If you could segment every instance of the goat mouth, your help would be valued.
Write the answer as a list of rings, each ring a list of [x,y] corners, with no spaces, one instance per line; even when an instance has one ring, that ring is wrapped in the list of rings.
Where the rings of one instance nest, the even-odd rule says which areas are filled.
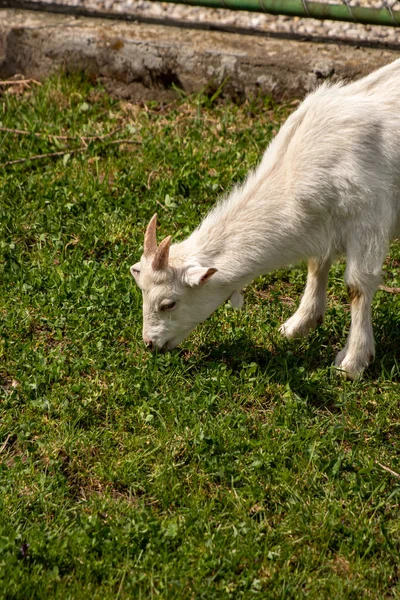
[[[168,351],[173,350],[176,346],[174,340],[169,340],[166,342],[161,346],[152,345],[152,347],[150,348],[153,353],[164,353]]]
[[[164,352],[173,350],[176,346],[174,340],[169,340],[161,347],[160,351],[164,353]]]
[[[165,345],[160,346],[156,346],[153,348],[153,352],[158,353],[164,353],[170,349],[170,345],[169,347],[170,342],[168,341],[163,344]]]

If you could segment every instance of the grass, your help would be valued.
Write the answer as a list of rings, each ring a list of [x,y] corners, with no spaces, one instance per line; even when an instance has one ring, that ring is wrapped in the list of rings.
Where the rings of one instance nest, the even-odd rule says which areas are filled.
[[[225,305],[193,333],[178,352],[154,356],[145,351],[141,338],[141,298],[128,269],[140,256],[144,229],[153,212],[159,212],[160,233],[182,240],[223,192],[254,166],[290,108],[261,99],[239,106],[206,97],[180,98],[166,107],[156,103],[140,106],[116,100],[82,78],[62,76],[20,94],[1,96],[1,127],[37,132],[37,137],[1,133],[0,162],[87,146],[85,151],[3,167],[0,172],[0,591],[1,598],[187,599],[320,598],[400,598],[399,567],[400,533],[399,394],[400,296],[378,291],[373,308],[378,357],[361,382],[351,383],[338,378],[331,366],[335,354],[344,343],[350,322],[341,262],[331,268],[327,322],[306,340],[288,343],[277,335],[277,326],[295,310],[305,283],[304,264],[260,278],[246,292],[246,309],[237,313]],[[399,286],[400,244],[394,244],[385,265],[387,285]],[[82,141],[82,137],[103,136],[121,128],[109,137]],[[48,134],[78,136],[69,140],[56,139]],[[134,143],[107,143],[120,138]]]

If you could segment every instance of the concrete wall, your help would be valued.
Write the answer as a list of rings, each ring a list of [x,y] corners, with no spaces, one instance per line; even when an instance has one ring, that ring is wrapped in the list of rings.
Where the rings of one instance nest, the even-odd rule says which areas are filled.
[[[172,83],[189,93],[206,88],[214,91],[225,81],[224,94],[239,99],[260,93],[271,95],[277,99],[302,97],[323,79],[357,78],[397,58],[400,53],[395,51],[271,37],[264,35],[251,35],[168,26],[157,24],[134,23],[6,9],[0,11],[0,77],[9,77],[17,72],[40,80],[62,68],[68,71],[84,70],[90,74],[103,80],[110,91],[120,96],[133,99],[167,99],[175,94],[171,90]]]

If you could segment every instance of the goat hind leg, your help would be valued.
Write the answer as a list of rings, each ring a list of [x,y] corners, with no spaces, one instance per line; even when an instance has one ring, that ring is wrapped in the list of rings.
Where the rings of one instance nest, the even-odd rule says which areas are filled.
[[[348,379],[356,379],[360,377],[365,369],[375,356],[375,349],[372,325],[371,312],[372,299],[381,279],[381,263],[373,269],[368,269],[368,273],[356,263],[350,260],[346,269],[345,279],[349,289],[351,312],[351,325],[348,339],[344,348],[336,357],[335,364]]]
[[[310,330],[322,323],[324,317],[326,306],[326,291],[329,271],[331,264],[331,258],[310,258],[308,262],[308,271],[306,287],[298,309],[293,316],[288,319],[279,329],[280,333],[289,339],[296,337],[302,337],[307,336]]]

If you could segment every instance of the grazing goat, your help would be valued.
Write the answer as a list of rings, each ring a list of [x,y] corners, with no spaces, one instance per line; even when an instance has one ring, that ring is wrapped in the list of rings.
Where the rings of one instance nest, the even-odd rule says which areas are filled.
[[[305,335],[323,321],[326,304],[326,291],[329,269],[333,259],[342,254],[348,255],[345,276],[351,304],[351,328],[345,347],[339,352],[335,363],[348,378],[359,377],[374,355],[374,343],[371,319],[371,301],[381,279],[381,267],[391,239],[400,233],[400,59],[352,84],[325,84],[309,95],[288,119],[267,149],[258,167],[248,175],[247,179],[214,207],[194,232],[183,242],[171,245],[171,235],[156,246],[156,214],[151,220],[145,233],[143,254],[139,263],[131,267],[131,272],[143,293],[143,340],[150,349],[173,349],[222,303],[228,299],[238,308],[242,303],[241,289],[258,276],[308,258],[307,284],[298,309],[279,329],[288,338]]]

